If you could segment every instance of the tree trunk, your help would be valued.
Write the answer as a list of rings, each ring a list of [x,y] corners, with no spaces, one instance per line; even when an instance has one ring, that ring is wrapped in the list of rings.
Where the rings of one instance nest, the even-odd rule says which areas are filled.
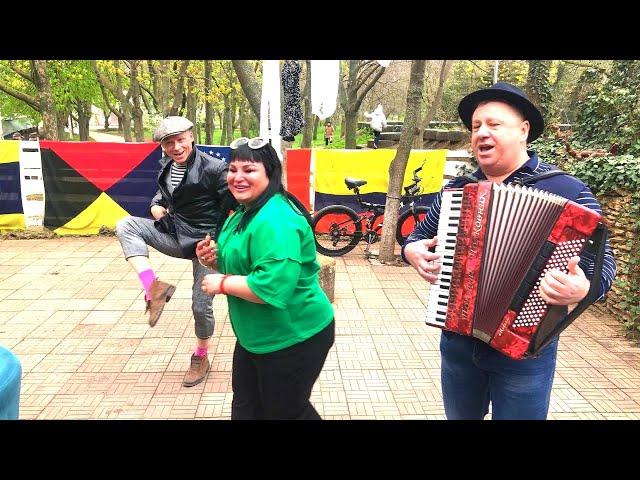
[[[311,61],[306,59],[306,74],[305,85],[303,91],[304,106],[305,124],[303,128],[303,135],[301,143],[301,148],[311,148],[312,144],[313,122],[313,117],[311,99]]]
[[[44,135],[46,139],[53,140],[58,140],[59,138],[57,127],[57,117],[53,100],[50,83],[47,70],[47,60],[31,60],[34,82],[38,92],[37,98],[43,120],[44,128]]]
[[[214,121],[213,116],[213,106],[210,97],[211,90],[212,62],[211,60],[204,60],[205,90],[205,144],[212,145],[213,143]]]
[[[420,106],[423,88],[426,62],[425,60],[413,60],[411,66],[410,81],[407,96],[404,127],[401,133],[399,145],[396,154],[389,168],[389,186],[386,201],[383,229],[379,258],[382,263],[390,263],[396,261],[394,252],[396,239],[395,234],[398,218],[402,185],[420,111]]]
[[[143,112],[140,103],[141,90],[137,78],[138,76],[139,60],[129,60],[130,70],[130,94],[133,105],[131,109],[131,113],[133,118],[134,127],[134,131],[136,142],[144,142]]]
[[[317,134],[319,123],[320,118],[316,116],[314,117],[313,126],[313,137],[312,142],[315,142],[317,139]]]
[[[250,116],[253,112],[249,112],[249,107],[248,103],[245,98],[240,102],[239,111],[239,123],[241,134],[241,136],[248,137],[250,136],[250,130],[249,132],[250,122]]]
[[[353,111],[345,111],[345,149],[356,149],[357,135],[357,110]]]
[[[231,138],[233,138],[234,133],[236,129],[238,126],[238,118],[237,114],[238,106],[238,102],[237,98],[234,97],[236,96],[231,96],[230,102],[231,106],[230,111],[231,109]]]
[[[223,126],[224,121],[224,117],[223,115],[224,111],[216,110],[214,110],[214,114],[218,117],[218,124],[220,128],[221,132],[220,142],[222,145],[222,136],[224,131]],[[215,132],[216,131],[212,132],[215,133]]]
[[[123,108],[123,136],[126,142],[132,142],[133,140],[131,129],[132,114],[131,110],[131,106],[126,107],[128,108]]]
[[[437,111],[440,107],[444,92],[444,85],[454,62],[448,60],[444,60],[441,66],[438,87],[433,102],[425,115],[418,124],[416,136],[413,143],[413,147],[421,149],[424,145],[424,131],[433,119]]]
[[[91,115],[91,105],[89,101],[79,100],[77,109],[78,115],[78,119],[79,137],[80,141],[89,141],[89,126]]]
[[[158,107],[164,118],[169,115],[171,107],[170,96],[171,80],[170,76],[171,74],[171,62],[167,60],[160,60],[160,68],[159,77],[157,82],[158,94],[157,92]]]
[[[529,60],[529,70],[525,90],[531,102],[539,108],[545,120],[547,120],[547,112],[550,101],[551,93],[549,82],[549,61],[533,60]]]
[[[363,101],[369,91],[377,82],[386,69],[374,61],[366,61],[350,60],[348,64],[349,68],[347,75],[347,81],[346,86],[341,82],[339,89],[339,98],[346,116],[345,148],[352,149],[356,149],[357,135],[357,115]]]
[[[175,116],[180,115],[181,108],[183,104],[184,98],[184,88],[186,73],[190,60],[184,60],[179,63],[178,72],[178,78],[176,82],[176,87],[173,93],[174,95],[173,101],[169,113],[169,115]]]
[[[65,130],[66,123],[65,118],[66,120],[66,115],[56,114],[55,118],[56,126],[56,130],[57,140],[67,140],[67,134]]]
[[[112,93],[118,98],[122,112],[122,122],[123,136],[126,142],[131,142],[133,141],[131,130],[132,108],[127,97],[124,93],[124,90],[122,84],[122,79],[120,75],[116,74],[116,87],[114,92],[112,89]],[[119,61],[116,60],[114,63],[117,71],[119,68]]]
[[[231,108],[231,104],[230,100],[228,96],[224,96],[224,107],[223,122],[221,142],[224,145],[229,145],[233,139],[232,124],[233,121]]]
[[[194,125],[194,136],[197,142],[199,142],[199,127],[197,121],[197,102],[196,81],[194,77],[189,77],[187,82],[186,103],[186,116]]]
[[[250,61],[244,60],[232,60],[233,66],[242,89],[254,113],[258,119],[258,125],[259,123],[260,115],[261,93],[261,85],[256,76]]]
[[[110,111],[103,111],[104,117],[104,130],[106,131],[110,130],[109,129],[110,124],[109,123]]]

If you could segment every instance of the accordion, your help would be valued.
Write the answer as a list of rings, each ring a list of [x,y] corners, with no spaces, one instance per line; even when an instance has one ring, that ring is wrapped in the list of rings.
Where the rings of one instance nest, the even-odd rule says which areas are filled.
[[[607,232],[599,213],[554,194],[521,185],[499,185],[486,180],[443,191],[435,252],[441,254],[441,271],[429,290],[426,323],[460,334],[475,337],[511,358],[518,359],[534,356],[551,341],[597,298]],[[594,280],[587,295],[569,315],[567,307],[548,304],[539,296],[539,285],[547,270],[556,268],[566,272],[569,258],[586,252],[595,259]]]

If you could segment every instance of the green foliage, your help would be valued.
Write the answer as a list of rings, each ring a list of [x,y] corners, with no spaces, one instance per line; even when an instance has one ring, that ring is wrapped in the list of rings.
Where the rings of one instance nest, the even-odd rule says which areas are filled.
[[[611,75],[596,86],[580,107],[576,128],[577,134],[575,139],[586,147],[600,147],[608,150],[612,148],[616,149],[616,153],[636,155],[640,154],[640,96],[638,92],[640,85],[640,62],[627,60],[614,61]],[[588,72],[592,77],[594,72]]]
[[[12,118],[25,116],[30,119],[32,123],[37,124],[41,119],[41,115],[27,104],[21,100],[7,94],[0,90],[0,112],[3,118]],[[8,87],[26,94],[35,98],[36,90],[34,84],[16,74],[9,66],[9,60],[0,60],[0,82]],[[17,66],[26,71],[30,71],[30,62],[27,60],[16,61]]]
[[[630,313],[630,319],[624,323],[630,331],[640,332],[640,257],[638,253],[640,249],[640,199],[640,158],[629,155],[600,157],[573,163],[569,171],[586,182],[596,195],[622,189],[633,193],[629,210],[634,222],[630,227],[633,236],[626,241],[631,253],[626,264],[618,263],[618,278],[615,283],[623,298],[618,307]],[[629,280],[624,282],[620,277],[625,277]]]
[[[493,63],[488,61],[456,61],[452,68],[444,89],[441,107],[435,114],[434,120],[447,121],[457,121],[458,117],[457,106],[461,99],[470,92],[488,86],[483,79],[483,75],[490,71],[492,75],[493,69]]]
[[[570,167],[570,171],[581,179],[592,189],[595,194],[601,194],[621,189],[633,192],[640,190],[640,158],[629,155],[622,155],[620,156],[611,156],[599,157],[572,163]]]
[[[541,111],[546,121],[551,101],[551,92],[549,82],[549,61],[529,60],[529,69],[527,77],[527,92],[531,100]]]
[[[530,144],[531,149],[535,150],[541,160],[555,165],[564,170],[569,170],[572,160],[567,153],[562,140],[556,138],[543,135]]]

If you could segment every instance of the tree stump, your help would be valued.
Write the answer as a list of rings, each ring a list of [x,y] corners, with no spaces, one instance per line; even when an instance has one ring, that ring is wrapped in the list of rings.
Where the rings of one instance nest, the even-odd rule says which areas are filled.
[[[320,286],[332,304],[334,302],[335,280],[335,266],[336,262],[334,258],[325,256],[318,253],[317,256],[317,260],[320,265],[319,280]]]

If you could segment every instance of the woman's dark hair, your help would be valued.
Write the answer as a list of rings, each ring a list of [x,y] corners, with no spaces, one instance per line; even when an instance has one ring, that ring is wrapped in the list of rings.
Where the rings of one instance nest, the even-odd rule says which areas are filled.
[[[278,156],[275,150],[269,142],[266,145],[258,149],[251,149],[248,144],[244,144],[235,149],[231,149],[230,162],[237,160],[246,161],[263,164],[269,183],[267,187],[247,210],[237,227],[236,231],[242,231],[248,223],[275,193],[280,193],[287,199],[287,194],[282,183],[282,165]],[[297,208],[291,208],[297,212]]]

